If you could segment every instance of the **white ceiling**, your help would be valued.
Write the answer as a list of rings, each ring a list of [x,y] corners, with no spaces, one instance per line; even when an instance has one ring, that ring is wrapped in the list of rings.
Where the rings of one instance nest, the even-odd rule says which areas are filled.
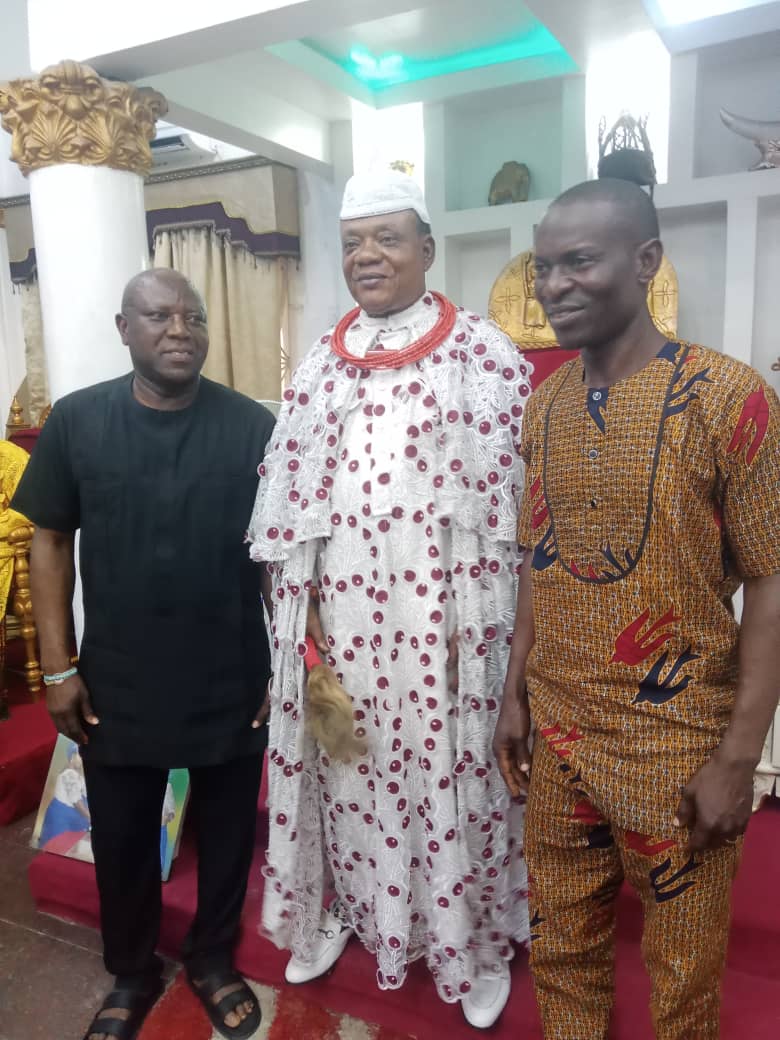
[[[345,61],[355,47],[361,48],[378,57],[388,53],[399,53],[411,59],[433,59],[500,44],[506,41],[521,38],[537,27],[538,21],[519,0],[447,0],[446,10],[434,5],[404,12],[373,21],[361,22],[309,38],[304,38],[304,42],[337,62]]]
[[[670,51],[705,48],[702,61],[718,60],[735,52],[777,53],[780,28],[780,2],[710,0],[718,12],[732,6],[740,9],[674,24],[685,4],[700,14],[703,0],[379,0],[301,0],[260,4],[241,1],[252,16],[98,55],[69,54],[93,62],[101,73],[152,83],[167,94],[177,121],[192,112],[192,128],[259,151],[266,141],[280,141],[278,127],[300,126],[300,138],[316,142],[300,153],[322,164],[331,122],[349,119],[353,99],[380,107],[412,101],[433,101],[458,98],[457,104],[475,109],[491,103],[491,92],[512,90],[522,83],[525,91],[555,91],[562,76],[586,70],[589,56],[597,46],[632,33],[656,29]],[[348,68],[352,49],[361,48],[376,58],[399,53],[411,62],[434,61],[437,75],[381,89],[362,81]],[[555,55],[525,56],[449,73],[442,59],[518,41],[541,25],[563,48]],[[27,31],[22,0],[4,0],[3,36],[17,50]],[[0,81],[18,72],[5,46],[0,44]],[[114,5],[102,5],[108,26]],[[211,17],[219,5],[211,2]]]

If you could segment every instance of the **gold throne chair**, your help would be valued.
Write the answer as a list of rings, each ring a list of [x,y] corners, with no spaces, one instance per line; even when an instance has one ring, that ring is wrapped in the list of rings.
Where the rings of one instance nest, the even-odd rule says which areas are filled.
[[[9,640],[19,638],[24,642],[24,672],[27,686],[34,701],[42,688],[42,676],[38,654],[37,631],[33,616],[30,588],[29,559],[34,527],[23,515],[10,508],[10,502],[29,458],[28,451],[9,440],[0,440],[0,714],[2,714],[5,682],[6,647]],[[21,408],[15,399],[7,427],[8,436],[33,429],[24,422]]]

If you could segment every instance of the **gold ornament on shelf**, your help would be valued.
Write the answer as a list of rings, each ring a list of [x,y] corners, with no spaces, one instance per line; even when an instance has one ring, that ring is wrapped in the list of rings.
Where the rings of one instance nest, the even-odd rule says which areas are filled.
[[[9,415],[6,426],[9,434],[16,430],[27,429],[30,425],[25,421],[24,414],[24,410],[17,397],[14,396],[10,409]]]
[[[529,250],[518,255],[505,266],[494,283],[489,298],[488,315],[522,350],[554,348],[558,346],[553,330],[535,294],[535,276],[533,252]],[[670,261],[664,256],[659,271],[648,287],[647,302],[654,324],[663,335],[673,339],[677,332],[678,304],[678,283],[676,273]]]
[[[755,120],[740,116],[721,108],[720,117],[725,126],[736,134],[753,142],[761,157],[759,161],[750,167],[751,171],[780,168],[780,121],[767,121]]]
[[[389,167],[398,172],[404,173],[409,176],[413,176],[415,167],[415,164],[408,160],[398,159],[390,162]]]
[[[73,164],[108,167],[144,175],[150,170],[152,161],[149,143],[154,137],[156,120],[167,112],[167,102],[161,94],[149,88],[105,80],[91,67],[71,60],[45,69],[37,78],[18,79],[0,86],[0,118],[4,129],[12,135],[11,157],[25,175],[38,169],[59,164]]]
[[[637,119],[624,111],[607,133],[605,120],[602,116],[599,127],[599,152],[598,177],[623,179],[649,188],[651,197],[657,180],[653,154],[646,130],[648,116]]]
[[[490,206],[528,201],[530,186],[530,171],[526,164],[515,161],[507,161],[493,177],[489,191],[488,201]]]

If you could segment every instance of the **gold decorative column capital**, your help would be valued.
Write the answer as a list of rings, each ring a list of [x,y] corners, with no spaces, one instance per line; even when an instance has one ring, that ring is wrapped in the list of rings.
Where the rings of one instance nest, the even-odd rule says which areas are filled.
[[[150,142],[154,137],[156,120],[167,112],[167,102],[161,94],[149,88],[103,79],[92,67],[72,61],[64,61],[46,69],[36,78],[18,79],[0,86],[0,120],[4,129],[12,135],[11,157],[25,175],[37,169],[64,163],[108,167],[144,175],[151,168]]]

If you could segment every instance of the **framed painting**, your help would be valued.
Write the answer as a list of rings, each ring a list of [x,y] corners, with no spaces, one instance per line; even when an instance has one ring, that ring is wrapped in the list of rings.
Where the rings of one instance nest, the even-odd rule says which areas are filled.
[[[60,734],[55,745],[31,841],[31,847],[87,862],[94,862],[91,844],[91,823],[83,765],[77,744]],[[173,860],[177,855],[189,790],[189,777],[186,769],[173,769],[169,773],[161,814],[160,837],[161,879],[168,880]]]

